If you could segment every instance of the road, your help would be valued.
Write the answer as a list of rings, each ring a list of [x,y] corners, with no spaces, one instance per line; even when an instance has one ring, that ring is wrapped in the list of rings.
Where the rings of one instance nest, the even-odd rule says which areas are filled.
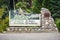
[[[1,34],[0,32],[0,40],[60,40],[60,33],[7,33]]]

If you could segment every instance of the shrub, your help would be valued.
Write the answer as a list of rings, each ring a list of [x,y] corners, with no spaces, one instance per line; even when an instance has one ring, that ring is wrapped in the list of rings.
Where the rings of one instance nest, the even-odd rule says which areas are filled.
[[[9,24],[9,17],[5,15],[4,17],[4,14],[6,14],[4,13],[5,11],[3,8],[0,8],[0,32],[6,31],[6,29],[9,25],[8,25]],[[7,14],[9,14],[7,13]],[[5,18],[4,18],[5,17]]]
[[[59,33],[60,31],[60,19],[57,19],[56,23]]]

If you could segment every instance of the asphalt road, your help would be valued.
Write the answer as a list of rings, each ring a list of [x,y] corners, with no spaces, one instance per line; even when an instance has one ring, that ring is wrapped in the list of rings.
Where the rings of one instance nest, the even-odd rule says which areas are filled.
[[[6,33],[4,34],[0,34],[0,40],[60,40],[60,33]]]

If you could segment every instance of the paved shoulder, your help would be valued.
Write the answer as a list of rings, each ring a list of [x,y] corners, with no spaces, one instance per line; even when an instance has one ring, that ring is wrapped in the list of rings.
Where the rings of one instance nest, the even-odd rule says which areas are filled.
[[[9,33],[11,34],[0,34],[0,40],[60,40],[60,33],[11,33],[13,34]]]

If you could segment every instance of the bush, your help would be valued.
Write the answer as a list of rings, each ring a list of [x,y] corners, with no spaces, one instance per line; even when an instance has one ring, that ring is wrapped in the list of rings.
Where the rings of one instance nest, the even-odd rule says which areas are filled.
[[[57,19],[56,23],[59,33],[60,31],[60,19]]]
[[[4,11],[5,12],[5,9],[2,8],[0,8],[0,32],[6,31],[6,29],[9,25],[8,25],[9,24],[9,17],[5,15]],[[9,14],[7,13],[7,14]],[[7,12],[7,11],[6,11]]]
[[[6,31],[6,29],[9,25],[9,21],[8,17],[4,18],[6,19],[0,20],[0,32]]]

